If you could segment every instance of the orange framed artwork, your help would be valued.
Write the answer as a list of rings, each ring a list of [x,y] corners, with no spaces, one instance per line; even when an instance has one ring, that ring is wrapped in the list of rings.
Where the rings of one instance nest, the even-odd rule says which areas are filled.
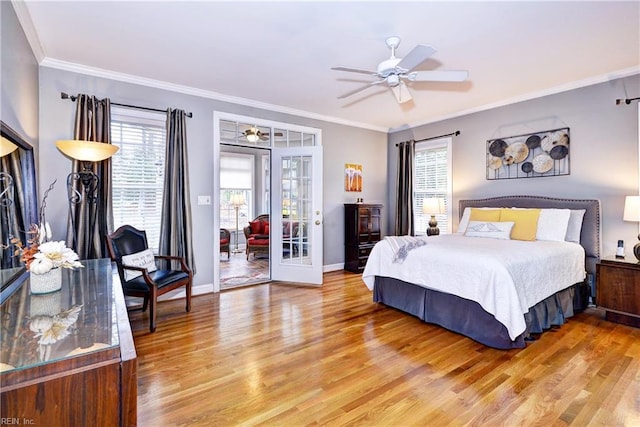
[[[361,192],[362,190],[363,179],[362,170],[362,165],[356,164],[347,163],[345,166],[344,180],[345,184],[345,191],[352,192]]]

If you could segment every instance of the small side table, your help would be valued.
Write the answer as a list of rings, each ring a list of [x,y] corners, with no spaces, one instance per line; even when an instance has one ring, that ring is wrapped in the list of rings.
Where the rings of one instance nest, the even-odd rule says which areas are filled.
[[[605,318],[610,321],[640,328],[640,262],[631,255],[625,258],[605,257],[596,265],[597,281],[597,304],[605,310]]]

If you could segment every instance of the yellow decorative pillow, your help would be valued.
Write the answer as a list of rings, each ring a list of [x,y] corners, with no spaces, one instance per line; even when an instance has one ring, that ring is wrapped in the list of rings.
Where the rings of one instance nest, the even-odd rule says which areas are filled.
[[[496,222],[501,221],[500,219],[501,209],[485,209],[471,208],[470,216],[468,221],[491,222]]]
[[[516,240],[534,241],[536,238],[538,221],[540,214],[540,209],[516,209],[502,208],[500,214],[500,221],[515,222],[511,234],[511,239]]]

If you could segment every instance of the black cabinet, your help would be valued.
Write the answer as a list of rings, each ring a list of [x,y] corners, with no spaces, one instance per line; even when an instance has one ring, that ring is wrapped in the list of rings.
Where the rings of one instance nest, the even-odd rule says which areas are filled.
[[[344,269],[352,272],[359,273],[363,271],[372,248],[381,238],[381,218],[382,204],[345,204],[345,262]]]

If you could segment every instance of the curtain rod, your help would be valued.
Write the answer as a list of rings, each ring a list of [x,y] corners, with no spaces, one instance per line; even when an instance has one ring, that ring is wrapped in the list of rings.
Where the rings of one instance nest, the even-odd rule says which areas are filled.
[[[118,103],[114,102],[111,102],[112,105],[137,109],[158,112],[162,112],[166,113],[166,110],[157,109],[155,108],[138,106]],[[78,96],[68,95],[67,93],[61,92],[61,99],[69,99],[73,102],[75,102]],[[189,112],[185,114],[188,117],[193,117],[193,112]]]
[[[635,97],[637,98],[618,99],[616,99],[616,105],[619,105],[624,102],[625,104],[629,105],[632,101],[636,101],[640,100],[640,97]]]
[[[450,136],[457,136],[461,133],[458,129],[457,131],[450,133],[432,137],[425,138],[423,139],[413,141],[417,143],[419,142],[423,142],[425,141],[437,139]],[[395,143],[396,147],[400,145],[402,143]],[[405,141],[403,142],[407,142],[409,141]]]

